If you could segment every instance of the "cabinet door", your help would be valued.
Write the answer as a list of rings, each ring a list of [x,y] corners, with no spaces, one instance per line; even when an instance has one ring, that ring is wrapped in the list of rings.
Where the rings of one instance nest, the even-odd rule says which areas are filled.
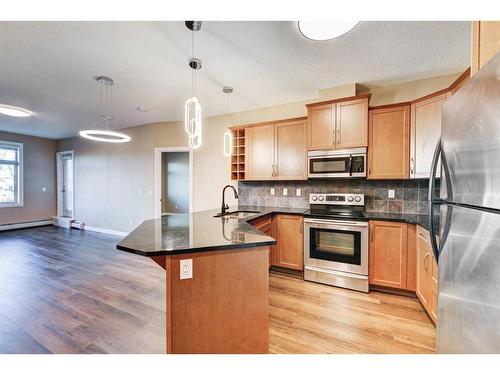
[[[405,179],[409,178],[409,152],[410,130],[410,105],[405,106],[371,110],[369,112],[369,120],[368,175],[368,179]]]
[[[275,135],[276,139],[275,150],[276,178],[282,180],[298,180],[307,179],[306,164],[306,120],[294,121],[278,123],[275,127]]]
[[[337,103],[336,108],[336,148],[360,147],[367,146],[368,120],[368,98],[359,99]]]
[[[441,120],[442,106],[449,94],[445,93],[411,104],[411,144],[410,167],[410,178],[429,178],[431,165],[434,152],[437,143],[440,137],[441,131]]]
[[[369,261],[369,276],[370,284],[401,289],[406,289],[407,251],[407,224],[403,223],[379,221],[370,221],[369,226],[370,234]]]
[[[428,306],[427,311],[429,315],[435,324],[437,323],[437,306],[438,296],[437,289],[431,288],[430,293],[429,303]]]
[[[495,55],[500,49],[500,21],[472,21],[472,51],[471,74],[475,73]]]
[[[428,271],[428,260],[431,255],[429,246],[428,239],[424,237],[423,233],[419,228],[417,231],[417,260],[416,293],[422,304],[427,311],[430,303],[431,295],[431,286],[429,280]]]
[[[282,267],[303,271],[303,225],[302,216],[296,215],[276,215],[277,247],[276,252],[277,260],[276,265]]]
[[[274,166],[274,124],[265,125],[246,128],[247,146],[247,179],[254,180],[269,180],[274,179],[273,164]]]
[[[334,147],[335,116],[335,105],[327,104],[308,108],[308,148],[312,150],[317,149],[330,149]]]

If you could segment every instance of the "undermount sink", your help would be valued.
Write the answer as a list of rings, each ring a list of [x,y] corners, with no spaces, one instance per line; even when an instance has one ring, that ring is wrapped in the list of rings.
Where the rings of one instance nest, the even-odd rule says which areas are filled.
[[[214,216],[217,217],[221,217],[238,219],[242,219],[253,215],[257,213],[259,213],[259,211],[253,211],[243,210],[239,210],[241,211],[236,211],[230,212],[223,214],[218,214]]]

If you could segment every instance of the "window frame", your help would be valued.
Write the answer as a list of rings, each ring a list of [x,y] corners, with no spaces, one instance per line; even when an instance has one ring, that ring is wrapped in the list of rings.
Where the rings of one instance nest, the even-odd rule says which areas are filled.
[[[20,207],[24,206],[24,184],[23,186],[24,178],[24,165],[23,161],[24,157],[23,147],[23,143],[15,142],[0,140],[0,147],[4,146],[17,148],[18,156],[18,160],[10,162],[11,161],[0,161],[0,164],[5,165],[13,165],[17,167],[17,178],[14,182],[14,192],[15,202],[9,203],[0,203],[0,208],[5,208]]]

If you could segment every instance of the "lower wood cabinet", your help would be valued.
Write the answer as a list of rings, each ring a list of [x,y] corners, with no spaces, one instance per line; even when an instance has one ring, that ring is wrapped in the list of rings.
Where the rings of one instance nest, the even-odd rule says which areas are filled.
[[[273,219],[275,227],[274,226],[277,243],[272,265],[302,271],[304,254],[303,249],[303,219],[301,215],[292,215],[278,214]]]
[[[436,322],[437,316],[438,275],[438,267],[431,248],[429,232],[421,227],[417,227],[417,260],[416,279],[417,283],[416,288],[416,292],[417,296],[433,321]]]
[[[370,235],[369,254],[369,281],[371,285],[375,285],[400,289],[406,289],[407,283],[407,228],[408,224],[404,223],[383,221],[370,221],[369,226]]]
[[[273,216],[268,215],[252,220],[249,223],[273,238],[277,239],[277,245],[270,246],[269,261],[269,265],[303,271],[303,219],[301,215],[293,215],[277,214]]]

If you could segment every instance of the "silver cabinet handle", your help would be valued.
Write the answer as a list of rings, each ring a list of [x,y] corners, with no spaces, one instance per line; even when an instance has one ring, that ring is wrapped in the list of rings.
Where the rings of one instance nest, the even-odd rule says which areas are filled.
[[[412,155],[410,163],[410,174],[413,175],[414,175],[414,159]]]
[[[272,168],[273,172],[272,173],[272,177],[276,177],[275,170],[275,166],[276,165],[272,164]]]
[[[425,256],[423,261],[424,265],[425,272],[428,273],[427,259],[428,259],[430,253],[428,251]]]

